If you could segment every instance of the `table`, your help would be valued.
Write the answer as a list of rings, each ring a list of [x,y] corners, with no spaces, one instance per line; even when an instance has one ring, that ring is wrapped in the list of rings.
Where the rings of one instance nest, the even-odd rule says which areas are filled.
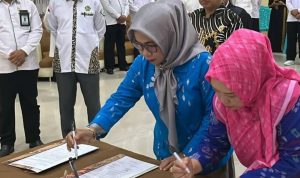
[[[17,177],[24,178],[58,178],[62,176],[66,169],[70,174],[71,171],[68,162],[64,163],[45,171],[38,174],[32,173],[28,171],[18,168],[1,163],[13,158],[50,144],[55,143],[53,142],[48,144],[47,144],[31,149],[26,150],[18,153],[14,153],[10,155],[0,158],[0,177],[3,178],[19,178]],[[159,165],[159,161],[139,154],[111,145],[101,141],[97,141],[92,145],[99,147],[99,149],[91,153],[82,156],[76,160],[76,166],[78,170],[86,167],[90,165],[119,154],[123,154],[140,160],[154,164]],[[169,172],[165,171],[161,171],[158,169],[156,169],[139,177],[144,178],[172,178],[172,176]],[[208,176],[195,176],[198,178],[215,178],[219,177],[220,171],[215,173]],[[57,142],[62,140],[58,140]]]

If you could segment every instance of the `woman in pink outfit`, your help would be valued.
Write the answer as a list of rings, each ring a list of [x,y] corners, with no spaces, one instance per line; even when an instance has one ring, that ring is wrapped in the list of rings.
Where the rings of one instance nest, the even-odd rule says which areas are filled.
[[[208,170],[223,157],[226,152],[232,145],[240,162],[247,168],[246,172],[239,177],[243,178],[266,177],[283,178],[300,178],[300,102],[299,98],[300,94],[299,75],[295,70],[282,68],[277,65],[273,57],[270,43],[267,37],[259,33],[244,29],[235,31],[228,40],[218,48],[213,57],[206,79],[210,82],[216,93],[213,104],[214,110],[210,118],[211,121],[208,134],[200,143],[198,151],[192,156],[188,158],[183,158],[183,161],[176,161],[174,165],[170,170],[175,177],[189,178],[196,174],[204,172]],[[190,169],[191,173],[187,173],[186,168]]]

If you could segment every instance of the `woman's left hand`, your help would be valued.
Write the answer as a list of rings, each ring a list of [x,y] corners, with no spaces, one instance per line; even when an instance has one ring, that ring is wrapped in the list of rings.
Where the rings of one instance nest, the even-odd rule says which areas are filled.
[[[159,168],[161,169],[159,170],[167,171],[173,166],[174,162],[176,159],[173,155],[171,156],[166,158],[162,160]]]

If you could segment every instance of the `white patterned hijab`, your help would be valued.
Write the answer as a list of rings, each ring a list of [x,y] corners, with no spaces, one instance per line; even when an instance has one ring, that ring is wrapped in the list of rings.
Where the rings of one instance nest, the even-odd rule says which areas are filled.
[[[206,49],[199,43],[196,31],[192,25],[183,4],[180,0],[160,0],[144,6],[136,13],[132,21],[132,23],[128,32],[128,36],[131,41],[135,40],[134,31],[138,31],[144,34],[155,42],[161,50],[165,59],[163,63],[159,66],[155,66],[155,81],[154,85],[156,94],[160,105],[160,116],[168,129],[168,137],[169,145],[180,151],[178,148],[178,142],[175,117],[175,106],[179,103],[176,95],[177,87],[177,81],[173,73],[173,69],[177,66],[179,66],[187,62]]]

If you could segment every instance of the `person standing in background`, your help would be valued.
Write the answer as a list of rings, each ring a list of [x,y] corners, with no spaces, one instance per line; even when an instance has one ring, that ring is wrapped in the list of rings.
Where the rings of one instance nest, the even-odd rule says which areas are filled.
[[[259,23],[260,8],[261,2],[263,0],[251,0],[252,9],[250,14],[252,18],[252,29],[258,32],[260,32]]]
[[[105,13],[106,26],[106,30],[104,42],[104,60],[106,72],[108,74],[114,74],[115,57],[115,45],[116,43],[117,50],[118,64],[120,71],[128,71],[128,65],[126,61],[125,55],[125,45],[126,23],[126,19],[129,14],[129,4],[128,0],[100,0],[103,6]]]
[[[248,14],[251,15],[252,7],[252,5],[251,0],[231,0],[231,3],[234,5],[242,8],[245,9]]]
[[[298,41],[299,53],[300,51],[300,1],[298,0],[286,0],[286,5],[289,12],[288,11],[287,26],[287,46],[286,57],[287,61],[283,64],[287,66],[294,65],[295,63],[295,59],[297,54],[296,49],[297,45],[297,41]]]
[[[270,40],[272,47],[272,51],[275,52],[282,52],[284,47],[285,40],[286,34],[286,27],[287,13],[287,9],[285,5],[286,0],[269,0],[269,6],[271,9],[270,21],[269,25],[268,36]]]
[[[240,7],[236,6],[231,3],[231,0],[223,0],[224,5],[227,9],[228,8],[238,15],[241,19],[243,24],[243,28],[252,29],[252,21],[251,17],[247,12],[246,10]]]
[[[204,7],[196,10],[189,14],[192,23],[197,32],[200,43],[205,46],[206,50],[212,54],[213,54],[220,44],[221,45],[236,29],[243,28],[243,24],[240,17],[235,13],[227,8],[223,4],[223,0],[199,0],[200,5]]]
[[[131,18],[132,20],[134,16],[139,9],[143,6],[151,2],[155,2],[155,0],[129,0],[129,7]],[[138,50],[139,49],[134,48],[134,58],[135,58],[140,54]]]
[[[261,2],[261,0],[232,0],[232,3],[236,6],[240,7],[246,10],[249,15],[251,16],[252,20],[252,30],[258,31],[259,33],[259,13]]]
[[[39,66],[38,60],[35,55],[36,48],[39,43],[42,36],[42,24],[36,7],[32,1],[28,0],[0,0],[0,84],[0,136],[1,144],[0,157],[6,156],[14,151],[14,144],[16,139],[15,128],[15,103],[16,95],[18,94],[22,112],[26,141],[29,145],[30,148],[43,144],[40,139],[40,113],[39,106],[37,103],[37,98],[38,94],[37,85]]]
[[[185,6],[186,9],[188,13],[190,13],[196,10],[197,9],[203,8],[202,7],[199,2],[199,0],[181,0]]]
[[[56,42],[55,46],[56,46],[53,63],[53,67],[56,77],[59,96],[59,103],[61,122],[62,136],[64,137],[72,130],[72,126],[75,122],[74,113],[74,107],[76,100],[77,82],[79,82],[87,109],[88,117],[88,121],[90,122],[100,108],[99,84],[100,62],[99,64],[98,50],[99,42],[105,32],[105,20],[103,14],[103,9],[99,0],[77,0],[73,1],[69,0],[50,0],[48,9],[44,20],[51,33],[55,36]]]

